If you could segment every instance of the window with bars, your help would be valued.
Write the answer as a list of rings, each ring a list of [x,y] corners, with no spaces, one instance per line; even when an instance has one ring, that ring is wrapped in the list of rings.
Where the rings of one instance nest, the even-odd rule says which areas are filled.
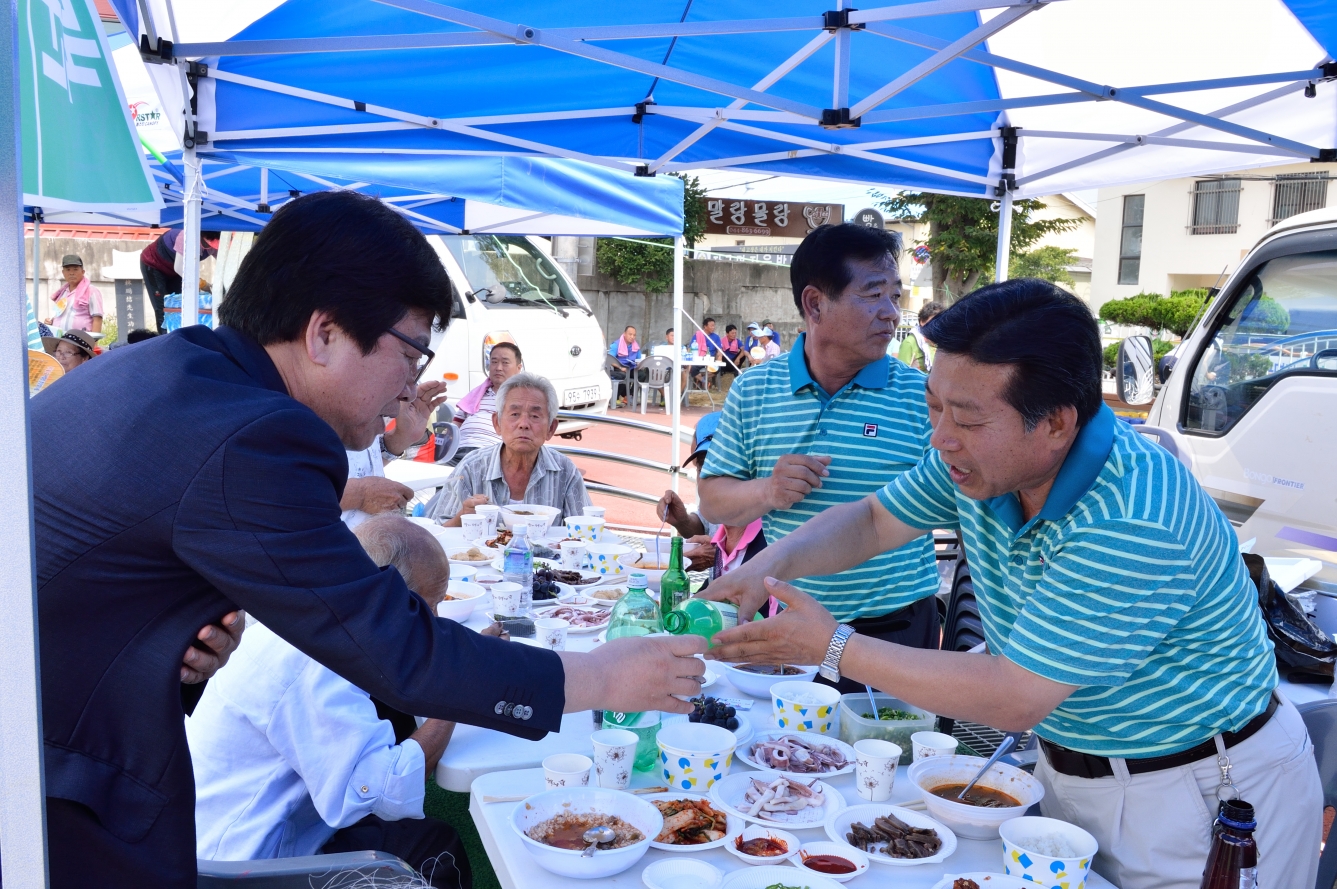
[[[1272,216],[1268,223],[1275,223],[1301,213],[1326,207],[1329,176],[1327,171],[1308,173],[1286,174],[1277,175],[1274,185]]]
[[[1145,195],[1126,195],[1124,199],[1120,249],[1118,283],[1136,285],[1139,281]]]
[[[1219,234],[1235,234],[1238,229],[1239,200],[1242,187],[1242,179],[1220,179],[1216,180],[1201,180],[1194,183],[1193,196],[1193,213],[1190,234],[1196,235]]]

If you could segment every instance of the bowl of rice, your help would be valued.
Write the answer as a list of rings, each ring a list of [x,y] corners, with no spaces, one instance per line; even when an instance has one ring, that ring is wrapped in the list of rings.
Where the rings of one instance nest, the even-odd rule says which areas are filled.
[[[1060,820],[1036,816],[1022,816],[1004,823],[998,830],[1003,841],[1005,870],[1008,875],[1045,885],[1064,885],[1074,889],[1083,889],[1092,860],[1098,849],[1098,843],[1090,833],[1075,825]]]

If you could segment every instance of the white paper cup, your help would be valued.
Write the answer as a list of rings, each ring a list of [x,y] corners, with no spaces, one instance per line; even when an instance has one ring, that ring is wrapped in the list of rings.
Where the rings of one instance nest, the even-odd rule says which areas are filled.
[[[527,524],[528,529],[527,536],[532,546],[532,543],[548,536],[549,530],[551,526],[551,520],[544,518],[530,520]]]
[[[501,507],[491,504],[484,504],[475,507],[475,514],[483,516],[487,521],[487,530],[485,536],[493,538],[496,534],[499,526]]]
[[[594,768],[596,784],[600,787],[624,790],[629,787],[635,756],[638,739],[633,732],[623,729],[602,729],[592,733]]]
[[[587,560],[588,554],[587,543],[583,541],[564,540],[559,545],[563,570],[582,571],[587,567]]]
[[[1098,843],[1091,834],[1079,827],[1059,820],[1035,816],[1024,816],[1008,820],[998,828],[1004,847],[1003,861],[1006,874],[1041,885],[1063,885],[1075,889],[1084,889],[1092,860],[1098,849]],[[1063,843],[1073,855],[1054,856],[1038,850],[1055,842]]]
[[[506,581],[498,582],[486,586],[491,590],[493,602],[493,615],[499,617],[521,617],[521,606],[523,589],[520,584]]]
[[[928,757],[935,756],[954,755],[958,746],[957,741],[949,735],[937,732],[916,732],[911,737],[913,752],[913,761],[917,762]]]
[[[566,619],[552,618],[535,619],[536,636],[540,644],[544,647],[554,651],[566,651],[566,646],[569,623]]]
[[[856,789],[860,797],[871,802],[881,802],[889,799],[894,787],[896,772],[902,752],[901,747],[888,741],[865,738],[853,744],[856,755]]]
[[[488,521],[486,517],[478,514],[466,514],[461,516],[461,524],[465,538],[471,541],[475,541],[488,538]]]
[[[598,541],[602,533],[604,525],[604,519],[596,517],[567,517],[564,521],[568,537],[581,539],[592,542]]]
[[[542,763],[545,779],[545,784],[548,789],[583,786],[588,786],[593,762],[589,757],[579,754],[557,754],[545,758]]]
[[[589,517],[593,517],[602,519],[606,518],[606,508],[598,506],[588,506],[583,509],[583,515]]]

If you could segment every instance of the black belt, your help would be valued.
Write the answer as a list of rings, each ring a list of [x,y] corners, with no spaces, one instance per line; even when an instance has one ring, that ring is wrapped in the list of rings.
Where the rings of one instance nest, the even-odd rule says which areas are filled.
[[[1054,771],[1071,776],[1090,779],[1112,777],[1114,773],[1110,759],[1065,748],[1041,738],[1040,745],[1050,766]],[[1209,739],[1191,748],[1169,755],[1140,758],[1125,758],[1129,774],[1140,774],[1184,766],[1218,754],[1214,739]],[[1278,707],[1278,699],[1273,693],[1265,710],[1238,731],[1221,733],[1226,749],[1237,745],[1253,735],[1267,723]]]

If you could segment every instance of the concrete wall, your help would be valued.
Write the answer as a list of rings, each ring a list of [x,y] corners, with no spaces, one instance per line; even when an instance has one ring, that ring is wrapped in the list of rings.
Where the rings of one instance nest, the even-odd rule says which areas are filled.
[[[1110,299],[1125,298],[1144,291],[1168,294],[1174,290],[1212,286],[1225,272],[1228,276],[1257,240],[1271,227],[1275,175],[1290,173],[1315,173],[1326,169],[1333,180],[1337,180],[1337,164],[1306,163],[1249,170],[1234,174],[1242,178],[1237,231],[1231,234],[1190,234],[1194,179],[1186,178],[1103,189],[1099,191],[1095,249],[1090,301],[1094,310]],[[1137,285],[1118,285],[1119,253],[1124,195],[1145,194],[1141,266]],[[1327,206],[1337,205],[1337,181],[1329,181]]]
[[[787,349],[797,337],[801,319],[794,305],[787,267],[757,263],[687,260],[684,269],[684,308],[699,325],[706,316],[714,317],[721,334],[728,323],[736,324],[742,333],[749,321],[772,320],[782,336],[781,345]],[[628,324],[636,326],[643,348],[662,342],[666,328],[673,326],[684,332],[695,331],[689,324],[673,325],[671,293],[651,293],[626,287],[603,274],[577,275],[577,282],[611,343]]]

